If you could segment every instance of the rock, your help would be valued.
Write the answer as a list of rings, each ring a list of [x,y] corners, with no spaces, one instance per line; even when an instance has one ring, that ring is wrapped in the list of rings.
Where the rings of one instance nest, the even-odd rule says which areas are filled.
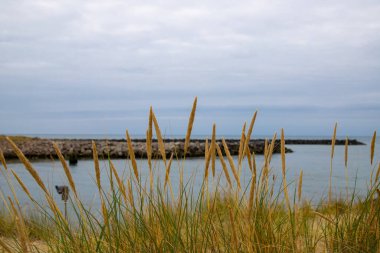
[[[92,140],[60,139],[53,140],[47,139],[31,138],[33,139],[21,139],[17,140],[16,144],[22,151],[27,158],[32,159],[50,159],[51,156],[57,158],[57,156],[52,145],[52,141],[56,142],[60,149],[64,157],[68,158],[70,164],[73,165],[77,163],[78,159],[83,158],[92,158],[93,154],[92,147]],[[99,158],[107,158],[109,153],[110,158],[127,158],[129,155],[126,140],[95,140],[97,147]],[[184,153],[184,139],[165,139],[165,145],[166,157],[169,158],[173,152],[179,157],[183,157]],[[190,141],[186,157],[203,157],[205,152],[205,140],[196,139]],[[290,139],[285,141],[286,145],[331,145],[331,140],[308,140]],[[143,158],[147,157],[145,140],[133,140],[133,146],[136,158]],[[0,148],[3,152],[6,159],[18,159],[10,145],[5,139],[0,139]],[[256,154],[263,154],[264,150],[264,140],[251,140],[249,144],[250,151]],[[231,155],[237,155],[239,150],[240,141],[233,139],[227,139],[226,142]],[[152,154],[153,158],[160,158],[161,154],[159,150],[157,140],[153,140],[152,145]],[[274,153],[280,153],[280,142],[278,139],[274,149]],[[365,145],[356,140],[349,140],[348,145]],[[336,145],[344,145],[346,140],[336,140]],[[216,140],[224,154],[224,148],[221,140]],[[293,152],[289,149],[286,149],[286,152]],[[212,143],[209,140],[209,145]]]

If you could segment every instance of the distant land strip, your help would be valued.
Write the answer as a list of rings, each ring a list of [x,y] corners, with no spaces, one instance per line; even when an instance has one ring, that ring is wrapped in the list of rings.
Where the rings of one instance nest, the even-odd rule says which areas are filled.
[[[56,142],[61,150],[62,154],[68,159],[72,157],[79,159],[83,159],[92,158],[92,150],[91,139],[49,139],[17,136],[10,137],[18,146],[28,159],[51,159],[57,157],[53,147],[52,142]],[[127,144],[125,139],[97,139],[95,140],[100,158],[126,158],[129,156]],[[165,144],[166,156],[169,157],[173,152],[179,157],[183,157],[184,153],[184,139],[164,139]],[[186,157],[203,157],[205,153],[205,139],[192,139],[187,152]],[[285,141],[286,145],[331,145],[331,140],[312,139],[289,139]],[[133,149],[137,158],[146,158],[147,156],[145,139],[133,139]],[[16,159],[17,157],[9,144],[2,135],[0,138],[0,147],[6,159]],[[264,139],[255,139],[250,141],[249,145],[250,151],[256,154],[264,154]],[[238,155],[240,143],[238,139],[225,139],[231,155]],[[153,158],[162,158],[158,149],[157,139],[152,141],[152,154]],[[350,139],[348,142],[349,145],[366,145],[354,139]],[[280,153],[280,141],[277,139],[274,148],[274,153]],[[344,145],[346,140],[336,140],[336,145]],[[222,141],[218,138],[217,142],[222,147]],[[286,148],[286,152],[292,152],[290,148]]]

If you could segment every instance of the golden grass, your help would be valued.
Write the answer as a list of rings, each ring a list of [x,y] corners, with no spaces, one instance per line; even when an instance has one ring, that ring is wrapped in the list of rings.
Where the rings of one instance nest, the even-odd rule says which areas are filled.
[[[170,183],[170,171],[171,165],[173,158],[174,153],[172,153],[168,163],[166,167],[165,179],[164,188],[165,189],[169,181],[169,185]]]
[[[209,147],[208,140],[209,139],[206,139],[205,144],[205,170],[204,179],[207,180],[208,178],[208,172],[209,168],[210,158],[211,147]]]
[[[189,119],[188,126],[186,135],[185,139],[184,150],[184,154],[186,155],[188,147],[190,142],[190,138],[192,130],[195,117],[196,108],[197,104],[197,97],[195,97],[193,104],[192,110]]]
[[[21,162],[23,163],[25,167],[37,183],[40,187],[45,193],[48,193],[48,191],[45,185],[37,172],[33,167],[32,165],[22,152],[12,140],[8,137],[6,137],[6,139],[10,144],[16,154]]]
[[[166,167],[166,154],[165,147],[161,132],[158,122],[155,115],[153,111],[152,112],[152,118],[156,133],[156,135],[158,142],[159,150],[160,152],[165,165]]]
[[[131,160],[132,164],[133,171],[137,181],[139,181],[139,175],[136,161],[133,147],[132,142],[129,135],[128,130],[126,130],[126,136],[128,147],[129,156]]]
[[[290,210],[290,202],[288,192],[288,187],[286,179],[286,166],[285,149],[285,140],[284,131],[285,130],[281,129],[281,151],[282,171],[284,190],[285,198],[287,206]]]
[[[257,111],[256,111],[253,116],[251,120],[250,126],[249,126],[247,134],[244,139],[245,139],[244,142],[246,143],[244,143],[242,151],[242,155],[239,156],[239,167],[240,169],[242,159],[244,159],[244,157],[246,154],[246,148],[250,145],[248,145],[250,141],[253,130],[253,129],[255,122],[257,114]]]
[[[149,136],[150,134],[148,129],[146,132],[146,150],[147,154],[148,164],[150,171],[152,168],[152,159],[151,161],[152,155],[152,141]]]
[[[249,196],[248,203],[248,218],[250,218],[252,214],[253,210],[254,200],[255,196],[256,178],[256,174],[254,173],[252,173],[251,183]]]
[[[253,168],[252,172],[255,176],[257,171],[256,161],[255,154],[256,153],[252,152],[251,157],[252,157],[251,161],[252,165],[251,167]]]
[[[1,248],[0,249],[1,249],[9,253],[13,253],[14,251],[9,247],[8,246],[7,242],[6,244],[0,237],[0,244]]]
[[[149,116],[148,127],[146,139],[146,149],[147,153],[148,165],[151,172],[152,170],[152,137],[153,131],[152,127],[153,123],[153,112],[152,107],[150,107]]]
[[[211,143],[210,154],[211,158],[212,174],[214,178],[215,176],[215,170],[216,152],[216,126],[217,125],[213,124],[212,135]]]
[[[249,146],[249,142],[245,142],[246,147],[244,148],[245,152],[245,156],[247,156],[247,159],[248,165],[251,171],[253,170],[253,169],[251,161],[252,157],[251,159],[251,154]]]
[[[337,123],[335,123],[334,129],[332,137],[331,146],[330,166],[329,186],[329,188],[328,199],[330,203],[332,199],[332,168],[333,168],[332,164],[334,156],[335,145],[336,139],[337,127]]]
[[[346,191],[347,199],[349,195],[348,190],[348,185],[349,181],[348,174],[348,137],[346,137],[345,144],[344,158],[345,164],[345,173],[346,187]]]
[[[216,125],[213,125],[211,142],[206,138],[205,145],[204,180],[198,195],[196,186],[192,180],[186,183],[181,182],[175,198],[172,190],[170,170],[175,156],[172,152],[168,162],[164,162],[165,176],[164,181],[154,176],[160,165],[159,161],[149,165],[149,177],[150,191],[146,190],[148,182],[141,182],[138,168],[128,130],[126,134],[128,147],[132,164],[126,177],[120,176],[112,161],[108,159],[109,173],[108,177],[110,188],[105,190],[101,185],[99,160],[95,142],[92,143],[96,182],[101,205],[88,208],[77,196],[75,202],[70,199],[69,204],[74,211],[66,220],[63,216],[58,204],[50,194],[36,171],[15,144],[10,142],[17,155],[44,193],[49,209],[34,200],[34,192],[30,192],[16,172],[11,169],[0,171],[12,189],[11,173],[26,194],[33,202],[34,210],[43,220],[39,224],[28,216],[28,210],[19,206],[16,193],[12,191],[12,197],[7,198],[0,188],[0,197],[11,218],[4,218],[0,211],[0,252],[39,252],[31,238],[35,236],[47,248],[46,252],[195,252],[376,252],[380,250],[380,211],[374,197],[376,193],[380,195],[378,180],[380,169],[379,162],[374,183],[369,185],[368,193],[364,196],[353,195],[346,199],[325,201],[322,195],[320,204],[311,204],[311,201],[302,196],[304,170],[300,170],[298,181],[288,185],[286,174],[285,133],[281,128],[281,171],[282,177],[276,178],[271,163],[276,137],[275,133],[270,143],[266,139],[263,165],[257,168],[255,154],[249,150],[249,144],[256,116],[255,112],[247,133],[243,127],[240,141],[238,162],[246,156],[249,166],[237,168],[224,137],[222,141],[223,149],[229,164],[225,161],[220,144],[216,142]],[[151,108],[147,133],[147,150],[152,144],[152,131],[154,125],[161,154],[165,154],[164,144],[155,116]],[[208,188],[208,171],[211,161],[215,162],[217,154],[222,170],[220,176],[211,178],[213,187]],[[71,188],[75,190],[75,184],[68,166],[57,145],[53,144]],[[243,179],[240,183],[240,169],[251,169],[250,181],[246,189],[241,190]],[[190,139],[195,112],[196,99],[195,99],[186,135]],[[218,184],[222,176],[228,184],[226,189]],[[10,219],[11,233],[5,230],[6,219]],[[346,138],[344,159],[346,169],[348,157]],[[284,187],[277,190],[275,184],[276,180]],[[229,173],[230,168],[236,183],[232,182]],[[333,143],[336,135],[336,125],[334,126]],[[291,203],[289,193],[293,192],[294,196]],[[184,168],[185,156],[180,164]],[[170,196],[166,190],[168,185],[170,189]],[[331,161],[334,156],[332,147]],[[371,147],[371,154],[376,149]],[[5,234],[9,239],[2,239]]]
[[[344,156],[345,166],[347,169],[348,163],[348,137],[346,137],[345,142],[345,149]]]
[[[298,195],[298,202],[300,202],[302,197],[302,189],[303,175],[303,171],[301,168],[300,172],[298,184],[298,191],[297,189]]]
[[[241,186],[240,179],[238,173],[234,164],[234,162],[227,145],[224,138],[222,138],[222,142],[226,156],[227,156],[230,166],[231,169],[236,181],[239,188],[240,190]]]
[[[14,176],[25,193],[26,193],[29,198],[29,199],[33,200],[32,196],[30,192],[21,179],[16,172],[12,169],[11,170],[11,171]]]
[[[3,153],[3,152],[0,148],[0,161],[3,166],[5,169],[6,171],[8,169],[7,166]]]
[[[245,136],[246,122],[245,122],[242,128],[240,141],[239,144],[238,156],[239,166],[240,167],[241,156],[243,153],[243,151],[245,143]]]
[[[335,145],[336,139],[337,127],[337,123],[335,123],[334,130],[332,138],[331,147],[331,159],[333,159],[334,155]]]
[[[10,206],[11,206],[13,213],[16,225],[17,232],[19,240],[21,247],[22,252],[29,252],[29,240],[27,235],[28,233],[22,216],[16,208],[11,198],[9,197]]]
[[[371,141],[370,157],[370,162],[372,166],[373,163],[374,153],[375,149],[376,137],[376,132],[375,130]]]
[[[273,137],[270,144],[269,151],[268,162],[270,163],[271,161],[274,149],[277,136],[277,134],[276,132],[273,136]]]
[[[93,140],[92,143],[93,157],[95,172],[95,174],[97,186],[100,192],[101,186],[100,169],[99,161],[98,159],[98,155],[97,151],[96,144]]]
[[[232,230],[232,242],[234,246],[235,252],[238,252],[238,240],[236,228],[236,224],[234,220],[234,217],[233,212],[231,206],[229,209],[229,213],[230,223]]]
[[[223,170],[225,174],[226,179],[230,187],[232,187],[232,184],[229,174],[226,164],[224,160],[224,158],[220,148],[218,144],[216,142],[215,146],[221,163]]]
[[[77,193],[74,181],[71,174],[70,170],[59,148],[57,144],[54,141],[53,146],[58,157],[60,161],[65,173],[68,180],[70,186],[74,193],[76,197],[78,196]]]
[[[127,203],[127,196],[125,186],[120,177],[112,161],[110,161],[110,167],[112,171],[114,176],[115,176],[117,184],[118,184],[118,189],[119,189],[121,193],[125,203]]]

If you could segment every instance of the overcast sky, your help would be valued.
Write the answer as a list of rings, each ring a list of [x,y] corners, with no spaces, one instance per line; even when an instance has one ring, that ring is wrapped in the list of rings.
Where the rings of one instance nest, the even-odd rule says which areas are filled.
[[[194,97],[198,95],[198,110],[193,134],[209,134],[214,121],[219,134],[239,134],[244,121],[249,121],[255,110],[259,111],[255,134],[271,134],[283,127],[288,135],[331,135],[334,123],[338,122],[340,135],[371,135],[380,125],[380,1],[304,1],[300,0],[288,1],[164,1],[82,1],[72,0],[52,1],[38,0],[28,1],[0,0],[0,134],[55,133],[76,134],[123,134],[126,128],[134,135],[146,133],[149,105],[153,106],[160,124],[166,134],[184,134]]]

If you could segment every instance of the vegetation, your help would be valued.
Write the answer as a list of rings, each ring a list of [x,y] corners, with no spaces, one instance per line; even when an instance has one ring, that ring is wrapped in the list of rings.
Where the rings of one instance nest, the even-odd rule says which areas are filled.
[[[195,194],[193,182],[183,182],[183,171],[186,157],[178,157],[174,153],[166,160],[163,140],[158,122],[151,108],[146,141],[150,174],[150,180],[146,183],[142,182],[128,131],[126,133],[130,157],[131,173],[124,177],[119,175],[110,158],[108,162],[110,189],[102,187],[98,157],[95,143],[93,143],[93,156],[97,187],[101,204],[100,210],[93,211],[84,205],[78,194],[69,169],[58,147],[54,144],[55,149],[67,177],[71,193],[69,203],[74,207],[74,214],[67,219],[56,203],[35,169],[11,139],[7,138],[22,163],[38,184],[45,196],[49,208],[40,205],[16,173],[7,167],[5,160],[0,154],[3,174],[12,190],[15,184],[19,184],[25,193],[35,205],[33,216],[24,213],[15,192],[10,196],[1,195],[5,210],[0,216],[0,252],[263,252],[380,252],[380,220],[379,181],[380,165],[374,164],[373,175],[366,195],[359,198],[354,194],[343,199],[335,200],[331,191],[316,207],[302,197],[302,171],[295,187],[290,187],[286,179],[285,133],[281,132],[282,179],[273,178],[271,166],[272,152],[274,148],[276,136],[265,144],[264,164],[259,167],[255,161],[255,154],[250,152],[248,144],[252,134],[256,116],[256,112],[248,128],[244,125],[241,136],[238,163],[234,162],[225,143],[220,146],[216,143],[216,125],[213,126],[211,141],[206,140],[206,146],[203,183],[200,192]],[[155,131],[166,170],[166,175],[163,183],[156,178],[151,152],[153,131]],[[177,159],[182,165],[178,193],[172,186],[170,176],[171,163]],[[246,161],[252,173],[250,183],[247,189],[241,188],[240,176],[243,165]],[[185,151],[189,143],[196,110],[196,98],[189,121],[185,144]],[[220,161],[228,186],[219,184],[220,180],[215,173],[215,163]],[[375,131],[370,152],[371,165],[374,157],[376,132]],[[274,186],[275,180],[281,180],[281,188],[277,193]],[[331,160],[334,156],[335,128],[332,140]]]

